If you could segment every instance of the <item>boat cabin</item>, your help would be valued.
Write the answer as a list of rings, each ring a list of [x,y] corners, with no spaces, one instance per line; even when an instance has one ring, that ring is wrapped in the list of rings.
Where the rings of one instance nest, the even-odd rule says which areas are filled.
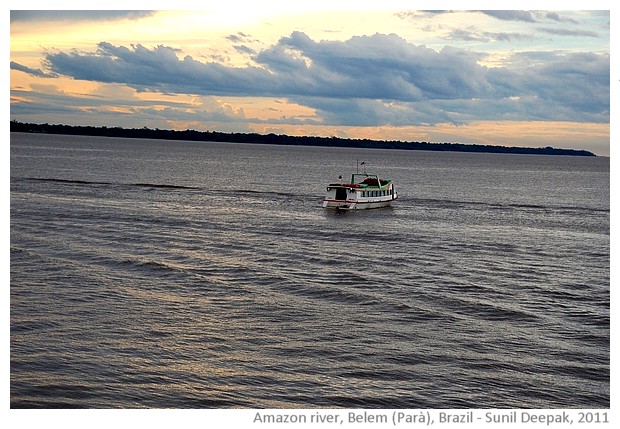
[[[397,197],[393,182],[388,179],[383,179],[376,175],[364,173],[352,173],[350,183],[333,183],[327,186],[327,193],[323,203],[323,207],[328,208],[343,209],[341,210],[376,208],[389,206]]]

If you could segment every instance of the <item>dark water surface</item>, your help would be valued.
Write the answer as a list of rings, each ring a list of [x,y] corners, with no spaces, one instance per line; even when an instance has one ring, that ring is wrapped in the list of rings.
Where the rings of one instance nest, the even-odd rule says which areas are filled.
[[[300,408],[607,408],[610,404],[610,182],[608,158],[562,157],[293,147],[11,134],[11,407]],[[355,170],[356,159],[367,161],[368,169],[395,181],[400,197],[393,208],[337,214],[320,208],[326,184]]]

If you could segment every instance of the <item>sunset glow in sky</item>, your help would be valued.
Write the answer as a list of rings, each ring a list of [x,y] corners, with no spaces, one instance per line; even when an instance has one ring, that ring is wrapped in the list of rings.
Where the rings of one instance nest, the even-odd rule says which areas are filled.
[[[218,2],[199,11],[11,11],[10,46],[10,118],[23,122],[139,128],[186,129],[399,140],[577,148],[608,156],[610,141],[610,11],[539,10],[459,11],[448,10],[416,11],[403,8],[404,2],[377,2],[372,6],[328,6],[337,2],[300,6],[295,2]]]

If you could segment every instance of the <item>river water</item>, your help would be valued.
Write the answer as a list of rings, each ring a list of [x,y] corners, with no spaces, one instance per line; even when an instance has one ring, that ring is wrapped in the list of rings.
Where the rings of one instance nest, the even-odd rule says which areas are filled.
[[[610,158],[452,153],[139,140],[13,133],[11,137],[10,268],[11,408],[606,408],[610,407]],[[367,170],[394,181],[400,196],[392,208],[342,213],[320,208],[326,185],[355,171],[357,162],[365,161]]]

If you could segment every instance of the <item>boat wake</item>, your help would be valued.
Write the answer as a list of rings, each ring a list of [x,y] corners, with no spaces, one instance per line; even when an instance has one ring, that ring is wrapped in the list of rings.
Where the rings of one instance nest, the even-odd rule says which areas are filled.
[[[142,183],[121,183],[98,181],[72,180],[70,179],[45,178],[24,178],[24,180],[32,181],[47,182],[75,185],[80,185],[111,186],[124,186],[148,188],[163,189],[184,189],[197,190],[204,189],[200,187],[168,184]]]

